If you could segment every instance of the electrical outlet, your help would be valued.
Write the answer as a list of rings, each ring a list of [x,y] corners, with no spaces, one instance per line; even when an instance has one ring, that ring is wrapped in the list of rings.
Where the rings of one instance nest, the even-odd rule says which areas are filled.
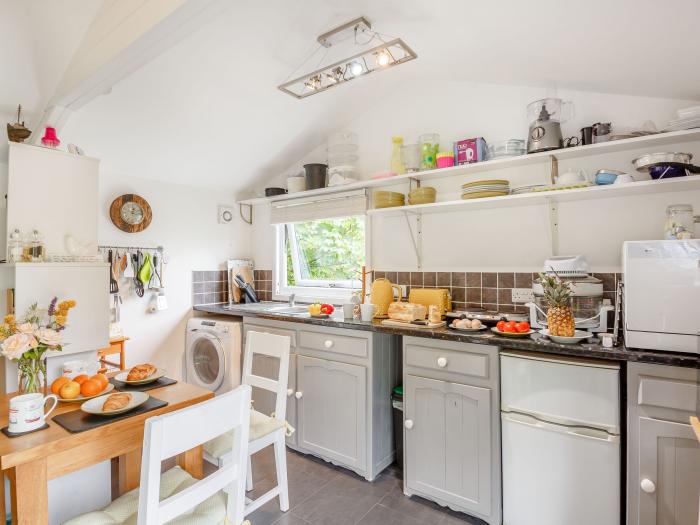
[[[534,294],[531,288],[512,288],[512,303],[525,303],[534,301]]]
[[[401,290],[402,297],[398,299],[406,298],[407,300],[407,285],[399,285],[399,286]]]

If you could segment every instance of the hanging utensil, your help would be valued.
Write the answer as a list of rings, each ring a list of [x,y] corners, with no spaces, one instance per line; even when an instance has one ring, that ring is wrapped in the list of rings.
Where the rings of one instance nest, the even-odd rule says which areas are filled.
[[[121,256],[120,267],[120,272],[123,276],[125,274],[124,273],[128,267],[127,253],[124,253],[122,257]]]
[[[110,272],[109,293],[118,293],[118,284],[114,276],[113,259],[113,253],[111,249],[108,252],[108,260],[110,267]]]
[[[135,275],[135,271],[134,266],[132,260],[133,256],[129,254],[125,254],[123,258],[123,265],[125,265],[125,268],[123,272],[123,276],[128,279],[133,279]]]
[[[153,254],[153,274],[150,281],[157,285],[152,287],[149,281],[149,288],[163,289],[161,276],[159,270],[159,263],[160,259],[158,258],[157,254]]]
[[[140,279],[138,275],[140,267],[141,261],[141,252],[137,250],[137,253],[132,255],[132,259],[134,275],[133,279],[134,287],[135,292],[138,297],[143,297],[144,293],[143,284]]]
[[[145,285],[150,283],[151,278],[152,274],[152,268],[151,257],[149,253],[147,252],[144,257],[144,259],[138,273],[139,280]]]

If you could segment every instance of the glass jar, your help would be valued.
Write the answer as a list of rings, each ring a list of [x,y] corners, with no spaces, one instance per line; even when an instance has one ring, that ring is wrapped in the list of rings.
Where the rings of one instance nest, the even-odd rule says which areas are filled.
[[[664,238],[668,240],[677,240],[690,239],[694,238],[694,224],[700,222],[700,216],[694,216],[692,205],[686,204],[679,204],[675,205],[669,205],[666,210],[666,218],[664,230]]]
[[[45,259],[45,248],[42,235],[40,234],[38,230],[33,230],[25,239],[22,252],[22,262],[43,262]]]
[[[419,142],[421,149],[421,169],[432,169],[436,168],[436,158],[439,148],[439,135],[435,133],[428,134],[424,134],[419,137]]]
[[[400,174],[404,174],[406,170],[404,163],[402,150],[403,144],[403,137],[399,136],[394,136],[396,137],[392,137],[392,151],[391,158],[390,169],[393,173]]]
[[[23,249],[22,236],[20,230],[16,228],[10,233],[8,241],[7,254],[7,262],[11,263],[22,262]]]

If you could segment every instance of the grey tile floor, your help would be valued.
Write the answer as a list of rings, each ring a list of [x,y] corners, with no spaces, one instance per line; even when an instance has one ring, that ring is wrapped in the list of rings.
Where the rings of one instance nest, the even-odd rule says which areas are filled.
[[[480,520],[445,509],[429,501],[417,497],[407,498],[402,492],[402,472],[393,466],[388,468],[372,483],[349,471],[336,467],[319,459],[287,450],[290,510],[283,514],[279,509],[278,499],[272,500],[248,517],[253,525],[444,525],[485,524]],[[271,446],[253,456],[253,472],[254,490],[247,495],[254,498],[265,492],[275,485],[276,476]]]

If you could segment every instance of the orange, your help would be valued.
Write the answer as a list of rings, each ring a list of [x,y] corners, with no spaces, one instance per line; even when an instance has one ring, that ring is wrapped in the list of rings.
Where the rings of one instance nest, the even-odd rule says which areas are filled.
[[[101,383],[95,380],[89,379],[82,383],[80,390],[80,393],[85,397],[91,397],[96,395],[100,393],[103,389]]]
[[[65,384],[71,380],[68,377],[62,376],[53,381],[51,385],[51,392],[56,395],[60,394],[59,393],[60,388]]]
[[[74,399],[80,395],[80,384],[74,381],[69,381],[59,388],[59,396],[64,399]]]
[[[85,374],[81,374],[73,378],[73,381],[79,383],[77,384],[83,385],[81,384],[89,379],[89,377]]]
[[[100,383],[102,389],[106,388],[109,383],[109,382],[108,378],[103,374],[99,373],[94,375],[90,378],[90,380],[96,381]]]

